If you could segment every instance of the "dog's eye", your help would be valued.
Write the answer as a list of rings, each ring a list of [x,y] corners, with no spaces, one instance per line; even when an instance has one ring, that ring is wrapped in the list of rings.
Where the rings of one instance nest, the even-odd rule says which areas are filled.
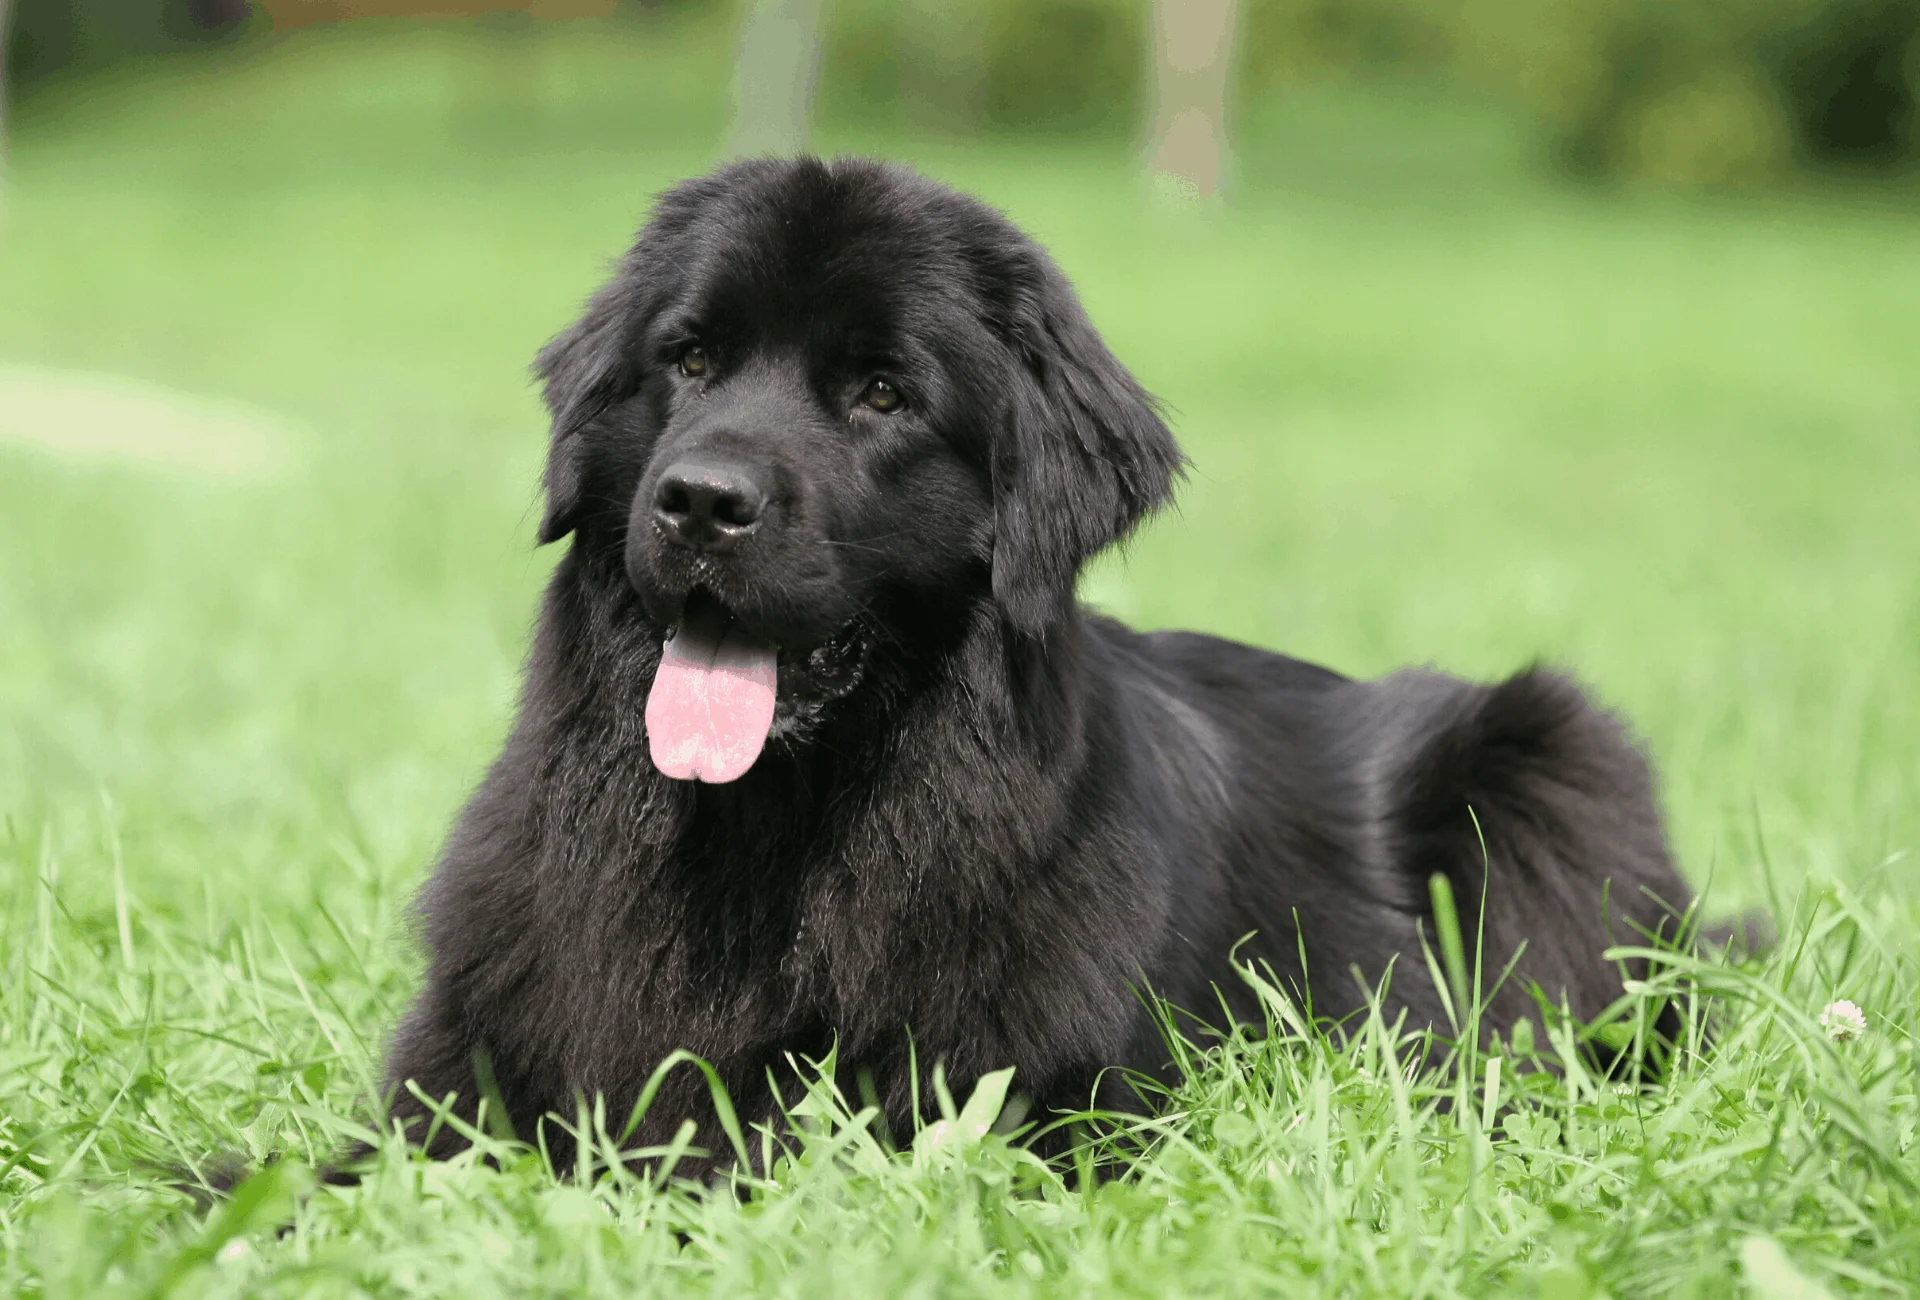
[[[692,346],[685,349],[680,356],[679,365],[681,372],[688,377],[696,377],[704,375],[708,371],[709,362],[705,350],[698,346]]]
[[[897,389],[883,380],[876,379],[869,384],[862,395],[863,402],[871,408],[882,413],[895,413],[903,407],[904,399]]]

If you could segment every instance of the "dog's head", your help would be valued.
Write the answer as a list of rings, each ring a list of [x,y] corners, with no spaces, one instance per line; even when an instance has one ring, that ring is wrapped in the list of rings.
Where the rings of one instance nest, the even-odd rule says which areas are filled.
[[[742,162],[667,192],[613,279],[538,360],[554,425],[541,541],[578,533],[583,543],[623,557],[626,576],[667,645],[647,714],[656,760],[669,774],[731,780],[757,757],[767,729],[793,731],[856,685],[884,615],[906,599],[993,603],[1016,635],[1043,639],[1070,612],[1079,568],[1168,496],[1181,456],[1148,396],[1104,346],[1052,260],[997,213],[906,171],[865,161]],[[662,732],[681,738],[682,757],[663,756]]]

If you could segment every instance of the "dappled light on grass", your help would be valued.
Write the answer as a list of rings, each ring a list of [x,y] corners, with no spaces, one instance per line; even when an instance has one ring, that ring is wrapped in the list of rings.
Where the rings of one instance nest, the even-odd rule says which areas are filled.
[[[0,446],[11,443],[76,464],[121,466],[183,474],[216,482],[245,484],[282,476],[298,456],[302,434],[288,420],[229,402],[213,401],[117,375],[59,371],[0,364]]]

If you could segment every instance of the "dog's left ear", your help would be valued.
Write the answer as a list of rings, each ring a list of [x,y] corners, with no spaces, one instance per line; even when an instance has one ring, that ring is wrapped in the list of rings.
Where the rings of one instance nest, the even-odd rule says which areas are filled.
[[[1062,273],[1041,253],[1031,269],[1030,289],[1013,312],[1011,339],[1026,368],[1025,382],[1015,385],[1011,418],[995,442],[993,470],[995,506],[991,590],[1014,628],[1038,638],[1070,611],[1079,570],[1093,555],[1122,538],[1168,497],[1186,462],[1151,398],[1100,339]]]
[[[585,487],[585,432],[602,410],[632,391],[638,381],[632,354],[634,324],[637,314],[634,290],[625,273],[598,291],[580,320],[549,343],[538,355],[534,369],[543,384],[544,399],[551,416],[551,440],[544,477],[546,508],[536,537],[541,544],[557,541],[571,533],[579,522]]]

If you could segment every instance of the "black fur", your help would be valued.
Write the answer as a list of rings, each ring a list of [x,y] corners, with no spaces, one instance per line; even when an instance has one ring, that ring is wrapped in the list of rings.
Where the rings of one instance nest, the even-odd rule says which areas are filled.
[[[770,1113],[769,1072],[837,1045],[842,1069],[868,1077],[897,1132],[910,1124],[909,1034],[923,1069],[940,1060],[961,1096],[980,1073],[1009,1065],[1040,1107],[1086,1106],[1105,1066],[1162,1070],[1167,1054],[1135,991],[1142,983],[1187,1009],[1251,1008],[1227,961],[1233,944],[1312,992],[1318,1013],[1347,1013],[1392,965],[1390,1003],[1421,1023],[1443,1019],[1419,944],[1432,872],[1449,876],[1470,926],[1485,884],[1489,970],[1526,944],[1520,972],[1589,1017],[1620,992],[1604,947],[1672,924],[1689,895],[1669,862],[1647,766],[1618,725],[1562,677],[1536,669],[1489,688],[1417,671],[1368,682],[1206,635],[1132,632],[1073,603],[1078,569],[1167,498],[1183,461],[1149,397],[1104,346],[1049,257],[996,213],[904,171],[864,161],[742,162],[670,191],[586,316],[540,356],[554,428],[542,541],[574,538],[545,595],[516,729],[464,814],[421,901],[430,971],[392,1046],[393,1116],[424,1133],[406,1080],[472,1114],[480,1059],[518,1133],[599,1093],[619,1117],[666,1054],[685,1047],[714,1064],[747,1120]],[[775,737],[747,776],[727,786],[669,781],[651,765],[642,714],[664,634],[697,585],[782,648]],[[671,545],[647,514],[665,461],[716,447],[756,465],[772,488],[764,526],[735,553],[711,557]],[[717,1149],[704,1082],[685,1070],[670,1081],[634,1141],[661,1142],[689,1115]],[[875,375],[898,386],[907,407],[886,415],[860,402]],[[1499,995],[1501,1018],[1531,1007],[1518,980]],[[711,363],[696,379],[676,363],[697,342]]]

